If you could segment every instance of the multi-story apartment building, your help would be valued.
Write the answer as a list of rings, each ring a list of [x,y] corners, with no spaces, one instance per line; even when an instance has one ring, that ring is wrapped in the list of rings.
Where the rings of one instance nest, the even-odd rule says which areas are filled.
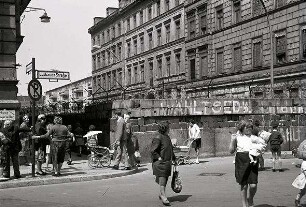
[[[188,78],[186,85],[187,97],[215,97],[238,98],[247,97],[264,98],[269,97],[269,93],[271,81],[271,60],[274,59],[273,64],[274,97],[283,98],[305,97],[306,53],[306,2],[301,0],[286,1],[282,0],[268,0],[264,1],[267,12],[266,14],[260,0],[210,0],[196,1],[189,0],[185,2],[186,20],[186,70]],[[271,58],[270,34],[273,40],[272,51],[273,58]],[[271,34],[267,20],[267,14],[271,25]]]
[[[107,9],[107,18],[95,18],[95,24],[89,29],[92,39],[92,61],[93,91],[98,93],[100,98],[113,97],[113,99],[124,98],[146,98],[150,97],[161,98],[165,98],[176,97],[178,88],[177,84],[181,82],[185,82],[185,72],[184,67],[185,63],[184,30],[184,0],[163,0],[153,1],[149,0],[139,1],[133,1],[121,0],[119,3],[119,9],[111,8]]]
[[[6,119],[18,119],[18,113],[20,109],[20,104],[17,99],[17,94],[18,90],[17,85],[18,82],[16,74],[16,55],[17,51],[21,44],[23,40],[23,36],[21,35],[20,24],[20,17],[30,2],[30,0],[0,0],[0,122]]]
[[[284,98],[305,97],[306,39],[306,2],[302,0],[285,1],[281,0],[265,0],[266,13],[260,0],[183,0],[126,1],[120,0],[118,9],[108,7],[108,16],[104,18],[95,18],[95,25],[89,29],[92,39],[93,75],[93,91],[100,90],[101,98],[112,93],[114,97],[121,98],[120,92],[129,94],[129,98],[174,98],[195,97],[250,98],[248,97],[264,98],[268,97],[273,79],[274,97]],[[273,76],[271,76],[271,62],[273,58]],[[270,36],[273,42],[271,51]]]
[[[45,106],[48,106],[49,110],[46,110],[52,113],[78,112],[84,110],[84,106],[90,102],[94,101],[96,95],[92,91],[92,77],[88,77],[83,79],[82,79],[54,89],[45,92]]]

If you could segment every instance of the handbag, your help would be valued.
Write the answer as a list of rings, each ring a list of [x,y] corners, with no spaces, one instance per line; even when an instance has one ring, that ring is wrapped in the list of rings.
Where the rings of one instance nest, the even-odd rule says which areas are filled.
[[[172,177],[171,186],[172,190],[176,193],[180,193],[182,189],[182,184],[181,180],[179,176],[179,170],[178,172],[177,167],[175,164],[173,167],[173,173]]]

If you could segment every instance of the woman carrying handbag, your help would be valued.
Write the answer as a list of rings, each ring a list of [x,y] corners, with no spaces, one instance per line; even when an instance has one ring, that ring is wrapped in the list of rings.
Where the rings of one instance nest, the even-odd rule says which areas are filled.
[[[173,151],[173,147],[171,141],[171,140],[168,134],[169,132],[169,123],[167,122],[161,122],[158,126],[158,131],[159,133],[153,138],[151,147],[152,163],[153,174],[154,176],[155,174],[156,178],[155,180],[157,184],[159,184],[160,191],[159,198],[165,206],[170,206],[170,203],[167,198],[165,192],[168,179],[171,175],[172,161],[176,162],[175,161],[175,157]]]

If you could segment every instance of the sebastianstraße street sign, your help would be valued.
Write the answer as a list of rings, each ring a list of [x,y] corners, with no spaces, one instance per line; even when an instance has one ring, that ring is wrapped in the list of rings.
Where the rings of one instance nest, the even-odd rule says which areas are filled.
[[[37,80],[31,80],[28,85],[28,94],[31,99],[35,101],[38,101],[42,96],[42,87],[41,83]]]
[[[49,79],[66,80],[70,80],[70,76],[69,72],[59,71],[46,71],[36,70],[37,72],[37,79]]]

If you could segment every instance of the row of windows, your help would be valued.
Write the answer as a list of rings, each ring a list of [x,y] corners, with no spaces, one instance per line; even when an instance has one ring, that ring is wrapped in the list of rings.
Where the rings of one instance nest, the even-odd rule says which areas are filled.
[[[145,22],[150,20],[175,7],[179,5],[180,4],[180,0],[159,0],[152,4],[151,4],[146,8],[130,16],[124,20],[124,24],[126,28],[126,32],[141,25]],[[100,45],[106,43],[119,36],[122,34],[122,25],[120,21],[119,23],[115,24],[111,27],[103,31],[92,39],[92,45]]]
[[[119,70],[115,70],[93,77],[93,84],[95,87],[94,91],[96,92],[94,93],[101,92],[105,92],[121,86],[122,86],[122,69],[117,69]]]
[[[215,68],[211,68],[211,71],[209,71],[209,63],[207,45],[203,47],[199,47],[197,51],[199,64],[198,65],[199,71],[196,71],[196,50],[188,50],[187,54],[189,61],[190,79],[199,79],[209,76],[209,72],[212,75],[217,75],[227,73],[229,72],[224,69],[225,64],[224,47],[215,49]],[[287,48],[287,37],[286,30],[275,32],[275,46],[274,55],[276,64],[280,64],[288,62],[288,54],[289,52]],[[253,68],[257,68],[263,66],[263,42],[262,37],[258,37],[252,40],[252,64]],[[232,68],[231,73],[234,73],[242,71],[242,43],[237,43],[232,45]],[[306,28],[302,28],[301,33],[301,58],[304,59],[306,58]]]
[[[116,45],[114,45],[112,46],[94,55],[93,55],[92,59],[93,65],[93,71],[97,69],[105,67],[118,62],[121,61],[122,53],[122,44],[120,43]]]

